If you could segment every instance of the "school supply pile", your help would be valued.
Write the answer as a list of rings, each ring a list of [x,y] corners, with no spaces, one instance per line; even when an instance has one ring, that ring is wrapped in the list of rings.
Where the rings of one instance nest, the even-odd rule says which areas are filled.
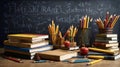
[[[105,53],[106,54],[98,55],[91,55],[87,57],[89,58],[95,58],[104,59],[111,60],[115,60],[120,58],[119,49],[118,45],[119,47],[119,45],[117,37],[118,39],[118,35],[114,33],[113,32],[113,28],[115,25],[119,17],[120,16],[115,15],[117,14],[111,15],[110,15],[108,11],[106,14],[106,16],[103,22],[100,17],[98,20],[97,18],[96,22],[98,26],[99,32],[96,36],[95,38],[95,42],[93,43],[93,47],[89,48],[89,50],[97,52]]]
[[[33,59],[34,56],[36,52],[39,52],[53,49],[53,46],[51,45],[49,45],[49,41],[45,39],[48,39],[50,37],[48,35],[34,34],[9,34],[8,36],[8,40],[5,40],[4,43],[5,47],[4,45],[5,53],[5,55],[13,56],[22,58]]]
[[[49,24],[48,29],[50,38],[50,42],[54,47],[55,49],[59,49],[70,50],[74,50],[79,49],[79,48],[76,43],[74,39],[78,30],[77,28],[72,25],[71,27],[70,25],[70,27],[66,32],[64,35],[64,37],[62,34],[60,30],[59,31],[59,26],[58,25],[56,26],[54,22],[54,21],[53,19],[51,24]],[[65,43],[67,41],[69,41],[69,44],[67,44],[67,47]]]

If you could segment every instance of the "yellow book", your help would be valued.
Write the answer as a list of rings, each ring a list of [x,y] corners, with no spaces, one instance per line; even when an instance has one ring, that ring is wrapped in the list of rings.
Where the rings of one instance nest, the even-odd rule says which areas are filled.
[[[91,51],[93,51],[105,53],[113,55],[115,55],[119,54],[119,51],[112,51],[103,49],[90,47],[88,49]]]
[[[40,34],[9,34],[8,37],[10,39],[18,39],[27,40],[31,40],[44,39],[50,37],[48,35]]]

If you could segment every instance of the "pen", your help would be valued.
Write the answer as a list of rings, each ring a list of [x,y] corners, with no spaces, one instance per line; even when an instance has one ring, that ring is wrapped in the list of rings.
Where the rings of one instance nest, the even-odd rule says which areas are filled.
[[[23,61],[22,61],[19,59],[18,59],[11,57],[3,57],[9,60],[11,60],[19,63],[23,63]]]
[[[88,63],[87,64],[87,65],[91,65],[95,63],[99,62],[103,59],[99,59],[97,60],[92,61]]]
[[[48,60],[40,60],[36,61],[33,61],[33,63],[43,63],[47,61]]]

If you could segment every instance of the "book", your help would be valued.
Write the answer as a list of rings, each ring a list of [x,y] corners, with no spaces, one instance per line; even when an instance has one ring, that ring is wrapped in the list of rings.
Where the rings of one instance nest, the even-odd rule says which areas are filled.
[[[15,42],[11,42],[7,40],[5,40],[4,43],[4,45],[12,46],[24,48],[34,48],[44,46],[49,44],[49,41],[48,40],[44,40],[40,42],[36,43],[27,43]]]
[[[94,39],[99,40],[110,40],[117,41],[119,39],[116,37],[97,37]]]
[[[93,51],[105,53],[113,55],[115,55],[119,54],[119,51],[112,51],[103,49],[91,47],[87,48],[91,51]]]
[[[48,40],[43,38],[41,39],[31,40],[23,39],[13,38],[9,38],[8,41],[10,42],[14,42],[27,43],[36,43],[40,42],[44,40]]]
[[[100,59],[111,60],[115,60],[120,59],[120,54],[114,56],[108,55],[88,55],[87,58],[96,59]]]
[[[57,49],[55,50],[42,52],[38,52],[38,56],[39,54],[40,58],[45,59],[59,61],[61,61],[72,58],[72,57],[77,56],[77,52],[73,51],[65,50],[59,49]]]
[[[116,51],[114,52],[119,51],[119,47],[117,46],[108,47],[100,46],[93,46],[96,48],[107,50],[112,51]],[[117,48],[112,48],[115,47]]]
[[[92,44],[96,47],[100,47],[104,48],[116,46],[120,46],[119,45],[118,43],[109,43],[99,42],[95,42]]]
[[[30,41],[35,40],[36,40],[39,39],[37,40],[41,39],[39,40],[49,38],[49,36],[48,35],[40,34],[9,34],[8,37],[8,39],[17,39],[28,40],[32,40]]]
[[[114,48],[112,47],[105,50],[114,51],[119,51],[119,47]]]
[[[27,59],[33,59],[34,57],[34,55],[31,56],[29,55],[22,54],[10,52],[4,52],[5,57],[6,56],[9,56],[18,58]]]
[[[89,51],[87,55],[107,55],[114,56],[114,55],[101,52],[91,51]]]
[[[35,56],[36,52],[30,52],[32,53],[28,52],[18,51],[17,50],[5,49],[4,52],[8,52],[20,54],[33,56],[34,54]]]
[[[106,43],[117,43],[119,41],[107,40],[96,40],[95,38],[95,42],[99,42]]]
[[[5,45],[4,47],[5,49],[9,49],[19,51],[28,52],[32,53],[30,52],[38,52],[42,51],[49,50],[53,49],[53,46],[51,45],[42,46],[34,48],[22,48],[13,46],[9,46]]]
[[[75,50],[79,49],[79,46],[69,47],[64,47],[57,45],[53,45],[54,48],[57,49],[69,50]]]
[[[117,37],[117,34],[97,34],[96,37]]]
[[[70,48],[65,47],[61,47],[61,49],[68,50],[76,50],[80,48],[77,46],[74,47],[68,47]]]

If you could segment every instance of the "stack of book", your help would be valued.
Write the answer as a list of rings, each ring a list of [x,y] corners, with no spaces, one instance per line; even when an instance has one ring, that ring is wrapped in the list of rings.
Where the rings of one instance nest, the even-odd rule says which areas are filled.
[[[4,54],[7,55],[16,57],[29,59],[33,59],[35,54],[38,52],[41,52],[53,49],[53,46],[51,45],[49,45],[49,41],[47,39],[50,37],[48,35],[44,35],[34,34],[9,34],[8,36],[8,40],[5,40],[4,43],[5,46],[4,47],[5,51]]]
[[[105,49],[112,51],[119,51],[118,45],[119,47],[119,45],[117,37],[117,34],[97,34],[95,40],[94,45],[93,43],[94,47]]]
[[[89,51],[90,50],[87,56],[88,58],[95,59],[100,59],[111,60],[115,60],[120,59],[120,53],[117,51],[111,51],[103,49],[93,47],[89,47]]]
[[[107,34],[103,33],[105,34],[97,34],[96,37],[95,41],[93,45],[94,46],[89,48],[90,52],[92,51],[92,55],[91,52],[88,56],[88,58],[92,58],[103,59],[111,60],[115,60],[120,58],[119,49],[118,45],[119,46],[117,39],[118,41],[117,36],[117,34]]]

